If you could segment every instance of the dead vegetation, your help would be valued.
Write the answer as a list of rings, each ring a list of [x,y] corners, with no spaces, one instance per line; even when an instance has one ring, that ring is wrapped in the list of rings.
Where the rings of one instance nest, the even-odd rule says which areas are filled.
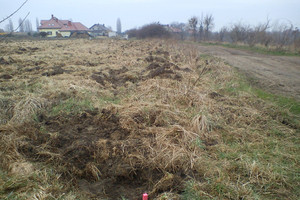
[[[0,117],[0,156],[1,170],[0,183],[9,180],[15,184],[0,186],[0,197],[10,196],[18,198],[33,199],[61,198],[65,199],[92,198],[97,199],[140,198],[142,193],[147,191],[152,199],[210,199],[214,198],[227,199],[264,199],[285,198],[296,199],[299,194],[299,182],[295,176],[299,166],[299,151],[297,147],[299,124],[295,123],[291,127],[283,123],[281,118],[295,117],[286,110],[287,116],[281,115],[278,108],[257,98],[249,91],[231,91],[231,88],[238,88],[239,80],[233,69],[219,59],[203,56],[192,47],[170,41],[125,41],[103,40],[88,41],[83,39],[68,41],[42,41],[32,42],[26,41],[1,43],[0,74]],[[26,179],[32,180],[30,184]]]

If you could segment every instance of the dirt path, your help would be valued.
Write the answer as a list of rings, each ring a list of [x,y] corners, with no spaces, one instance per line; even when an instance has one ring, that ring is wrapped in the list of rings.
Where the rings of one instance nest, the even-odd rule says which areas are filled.
[[[228,63],[233,66],[237,68],[245,74],[249,79],[253,83],[269,91],[274,93],[293,97],[300,101],[300,57],[284,56],[278,56],[264,55],[247,51],[234,49],[218,46],[199,46],[199,50],[204,53],[207,54],[222,58]]]

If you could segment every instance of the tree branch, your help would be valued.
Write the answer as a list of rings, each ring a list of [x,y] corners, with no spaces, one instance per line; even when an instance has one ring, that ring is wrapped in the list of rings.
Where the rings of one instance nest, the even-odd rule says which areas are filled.
[[[23,2],[23,4],[15,11],[7,17],[0,21],[0,23],[1,23],[10,18],[11,17],[21,9],[28,1],[29,0],[25,0],[25,2]]]
[[[19,23],[19,25],[16,29],[11,32],[11,33],[16,31],[21,27],[28,16],[29,16],[30,12],[28,12],[28,13],[22,21],[23,22]]]

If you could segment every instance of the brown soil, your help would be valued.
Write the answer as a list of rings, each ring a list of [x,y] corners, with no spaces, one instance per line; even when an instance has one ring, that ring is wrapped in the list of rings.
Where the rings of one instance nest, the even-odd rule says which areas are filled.
[[[45,111],[37,115],[38,123],[27,123],[21,127],[16,127],[20,135],[26,136],[26,140],[18,147],[18,151],[29,161],[49,163],[55,166],[60,173],[68,180],[73,179],[77,187],[91,197],[116,199],[122,196],[130,199],[134,199],[147,190],[152,198],[159,194],[171,191],[179,193],[183,190],[183,182],[191,170],[180,163],[186,161],[180,161],[175,168],[169,164],[158,163],[153,159],[158,156],[161,144],[157,143],[156,133],[146,130],[145,127],[164,127],[168,125],[160,109],[152,109],[147,113],[136,110],[126,119],[122,118],[123,124],[121,124],[119,114],[113,109],[103,109],[99,111],[95,109],[76,114],[51,116]],[[127,67],[113,68],[107,67],[92,73],[89,77],[105,88],[113,89],[117,94],[119,87],[127,87],[129,83],[135,84],[154,79],[165,79],[173,81],[182,81],[184,72],[193,72],[188,68],[181,68],[171,61],[169,52],[160,50],[150,52],[146,58],[142,59],[145,63],[136,70],[131,70]],[[20,72],[16,72],[16,76],[22,77],[24,73],[33,74],[37,76],[45,76],[49,78],[54,78],[64,74],[76,74],[75,70],[67,70],[72,68],[64,63],[54,63],[52,67],[46,67],[46,63],[39,63],[34,67],[29,63],[29,67],[24,66]],[[72,63],[80,66],[91,67],[98,66],[97,62],[83,59]],[[68,98],[63,92],[52,100],[53,105]],[[177,144],[178,140],[172,137],[183,130],[168,131],[171,143]],[[21,64],[21,60],[3,59],[3,65],[9,65],[13,62]],[[31,51],[29,48],[16,48],[14,53]],[[124,120],[135,126],[130,129],[124,125]],[[150,148],[157,148],[157,152],[150,152]],[[162,162],[169,163],[168,156]],[[3,79],[9,76],[4,73]],[[84,76],[81,72],[78,76]],[[25,125],[27,129],[22,129]]]
[[[300,57],[293,56],[276,56],[266,55],[255,53],[248,51],[229,48],[218,46],[203,46],[201,45],[197,47],[201,53],[207,54],[221,58],[231,65],[237,68],[247,76],[252,83],[258,86],[271,92],[292,97],[300,100]]]
[[[173,191],[182,189],[182,179],[185,177],[179,173],[173,174],[174,172],[167,173],[150,165],[143,164],[144,160],[149,158],[149,149],[143,146],[143,141],[147,140],[155,146],[155,142],[152,136],[139,135],[121,127],[120,120],[118,116],[109,110],[103,109],[100,113],[96,110],[90,111],[86,111],[79,115],[69,116],[48,117],[41,114],[38,118],[41,125],[33,127],[27,123],[27,129],[20,134],[28,136],[27,140],[19,147],[18,151],[30,161],[51,163],[57,167],[66,178],[76,178],[79,188],[92,197],[116,199],[121,196],[125,196],[130,199],[134,199],[145,191],[151,191],[152,196],[172,189]],[[155,114],[154,112],[150,124],[155,122]],[[141,151],[143,152],[142,158],[138,157]],[[144,119],[142,119],[137,123],[143,123]],[[44,132],[39,130],[43,127]]]
[[[107,83],[112,84],[112,87],[115,88],[125,85],[126,87],[126,82],[136,83],[142,80],[151,79],[156,77],[175,80],[182,80],[182,75],[175,71],[182,71],[189,72],[193,71],[188,68],[180,69],[176,64],[172,63],[169,59],[169,53],[165,51],[159,51],[155,52],[150,52],[150,55],[144,59],[150,64],[146,68],[139,72],[130,72],[125,66],[120,69],[107,69],[99,72],[95,72],[91,77],[95,81],[103,86],[107,86]],[[159,57],[162,53],[166,58]],[[155,53],[155,56],[151,55]]]
[[[53,76],[65,73],[66,71],[67,73],[71,71],[69,70],[65,70],[60,66],[54,66],[51,71],[46,72],[42,73],[42,76]],[[28,72],[35,70],[39,70],[40,68],[41,67],[36,67],[34,68],[29,69],[26,71],[30,71]]]

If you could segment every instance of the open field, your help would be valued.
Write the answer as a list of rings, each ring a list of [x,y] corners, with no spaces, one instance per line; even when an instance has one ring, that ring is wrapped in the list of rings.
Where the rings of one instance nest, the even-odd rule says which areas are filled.
[[[148,192],[151,199],[181,199],[185,200],[196,199],[297,199],[300,195],[300,180],[299,101],[292,101],[293,107],[260,97],[269,94],[251,87],[235,70],[221,59],[207,55],[207,51],[194,45],[168,41],[152,40],[130,41],[77,39],[73,40],[29,41],[10,41],[0,43],[0,199],[141,199],[142,192]]]

